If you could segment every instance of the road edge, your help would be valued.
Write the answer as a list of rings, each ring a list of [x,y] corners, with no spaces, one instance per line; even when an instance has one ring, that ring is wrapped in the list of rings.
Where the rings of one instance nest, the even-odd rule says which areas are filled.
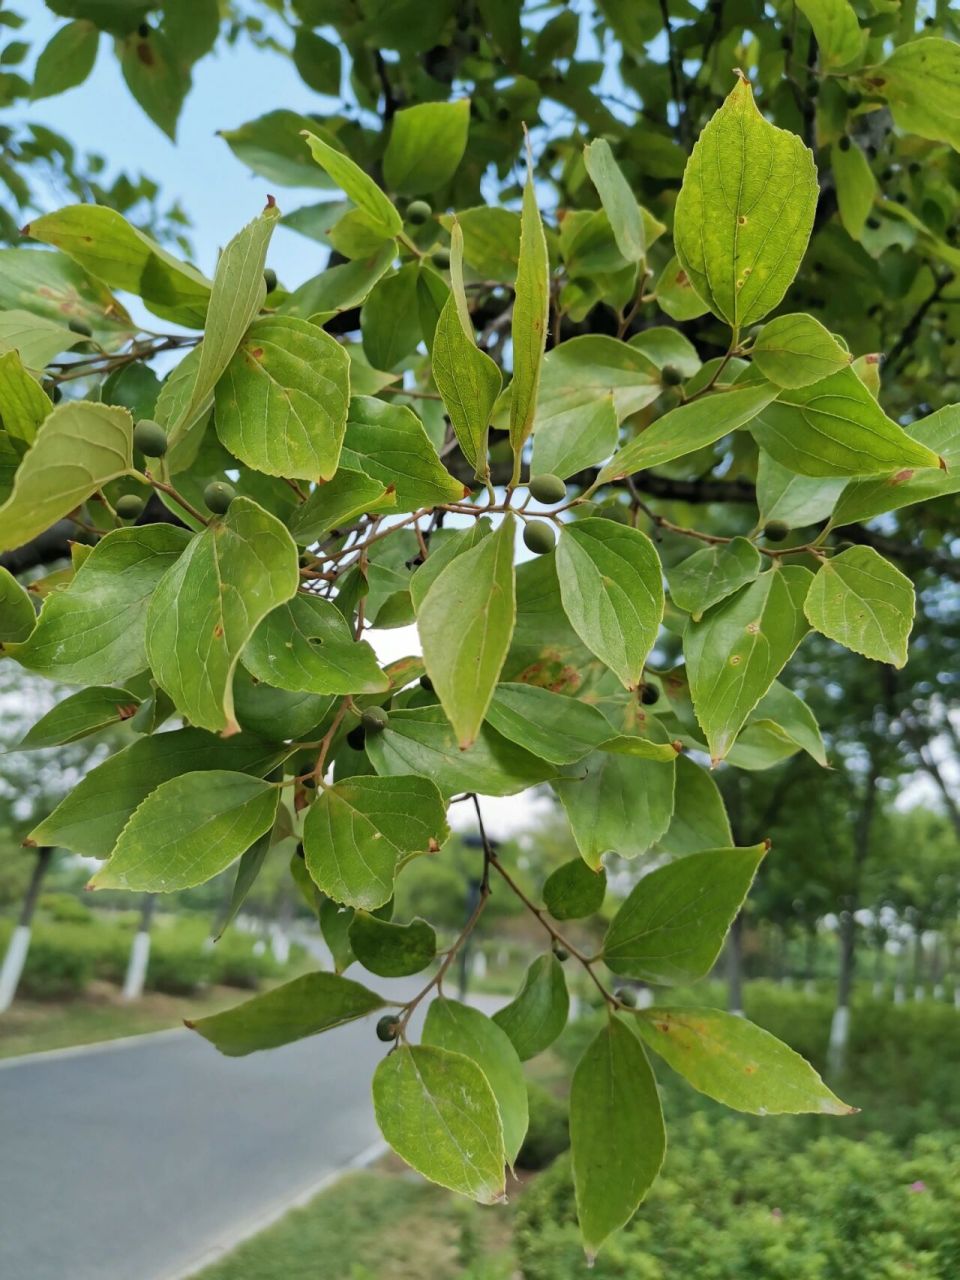
[[[318,1195],[335,1185],[350,1173],[371,1166],[390,1150],[382,1139],[378,1139],[340,1167],[329,1171],[295,1194],[273,1204],[205,1249],[197,1258],[174,1271],[158,1276],[155,1280],[189,1280],[227,1256],[243,1243],[271,1227],[289,1212],[306,1206]]]

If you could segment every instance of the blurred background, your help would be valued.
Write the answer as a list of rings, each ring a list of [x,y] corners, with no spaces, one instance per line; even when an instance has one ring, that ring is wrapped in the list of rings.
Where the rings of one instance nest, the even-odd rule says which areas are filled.
[[[0,1269],[8,1280],[167,1280],[201,1272],[209,1280],[405,1280],[426,1275],[474,1280],[565,1280],[585,1274],[567,1165],[564,1086],[598,1016],[573,971],[577,1016],[531,1077],[531,1126],[508,1205],[481,1211],[402,1173],[376,1148],[366,1084],[378,1051],[369,1029],[352,1028],[245,1063],[222,1063],[177,1027],[329,960],[311,907],[287,872],[293,842],[277,848],[228,929],[233,870],[196,890],[155,898],[83,891],[94,864],[64,852],[23,849],[22,838],[90,768],[131,739],[123,726],[56,750],[16,751],[18,742],[61,694],[9,662],[0,664],[0,955],[8,958],[0,988]],[[603,1280],[942,1278],[960,1274],[960,730],[956,694],[960,629],[955,498],[880,521],[874,536],[905,542],[923,604],[906,669],[893,673],[811,635],[790,668],[793,682],[821,723],[830,768],[785,743],[780,761],[762,725],[752,735],[765,768],[718,771],[738,843],[769,836],[774,847],[712,977],[671,999],[741,1010],[809,1058],[859,1114],[847,1120],[735,1117],[662,1072],[671,1144],[664,1175],[639,1215],[600,1258],[593,1274]],[[134,102],[105,40],[90,76],[78,88],[27,104],[34,57],[75,5],[0,5],[1,232],[12,244],[25,212],[89,198],[107,203],[209,271],[220,248],[271,187],[241,126],[279,108],[324,117],[339,111],[359,132],[378,118],[369,83],[421,59],[424,27],[433,22],[461,61],[448,74],[434,50],[440,97],[463,88],[495,103],[476,190],[514,202],[519,122],[531,122],[546,210],[559,206],[575,152],[589,132],[626,133],[645,111],[663,136],[638,165],[647,192],[677,185],[686,148],[740,60],[773,87],[799,80],[786,39],[797,23],[793,6],[712,3],[478,5],[483,12],[521,10],[528,66],[505,85],[468,63],[470,24],[448,23],[444,5],[398,6],[395,24],[412,28],[408,44],[395,34],[383,68],[363,72],[322,2],[223,4],[226,36],[194,68],[172,141]],[[870,256],[839,243],[833,201],[797,290],[862,350],[885,349],[893,356],[884,399],[904,422],[956,396],[957,282],[937,277],[935,304],[925,304],[922,283],[935,278],[929,242],[904,230]],[[515,992],[543,937],[513,898],[495,894],[457,977],[462,989],[489,1008]],[[548,873],[577,853],[559,809],[547,793],[489,804],[489,825],[524,889],[536,900]],[[466,805],[453,810],[455,834],[440,858],[415,862],[399,880],[398,916],[425,915],[455,937],[470,909],[476,837]],[[297,284],[327,262],[320,221],[280,229],[270,256],[279,275]],[[324,93],[291,55],[301,20],[343,55]],[[921,165],[870,124],[871,165],[892,193],[905,191]],[[384,661],[413,651],[415,636],[398,630],[372,636]],[[630,865],[611,859],[607,917],[633,883]],[[709,521],[712,508],[675,499],[667,511],[680,524]],[[283,208],[312,205],[319,192],[285,182]],[[939,33],[952,31],[949,5],[916,16]],[[568,87],[546,92],[535,71],[559,67]],[[571,934],[588,950],[600,943],[601,919]],[[770,91],[778,111],[802,128],[805,112]],[[698,86],[677,111],[677,70]],[[371,1166],[325,1188],[326,1178],[352,1162]],[[56,573],[57,563],[27,567],[24,581]],[[857,295],[834,284],[856,277]]]

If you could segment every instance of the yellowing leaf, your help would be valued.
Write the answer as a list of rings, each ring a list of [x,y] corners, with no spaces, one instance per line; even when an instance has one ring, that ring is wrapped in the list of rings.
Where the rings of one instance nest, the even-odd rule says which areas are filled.
[[[419,608],[417,618],[425,665],[443,708],[455,730],[461,749],[473,744],[491,701],[509,646],[515,622],[515,585],[513,561],[515,520],[509,513],[495,532],[449,562],[430,587]]]
[[[235,730],[232,681],[240,654],[262,617],[294,595],[300,583],[296,547],[282,523],[248,498],[237,497],[222,520],[213,521],[191,544],[160,582],[150,602],[147,617],[147,654],[156,680],[193,724],[213,730]]]
[[[752,359],[765,378],[781,387],[801,387],[818,381],[851,364],[852,357],[818,320],[807,314],[799,313],[778,317],[764,325],[757,337],[751,352]]]
[[[900,668],[906,664],[908,653],[907,645],[915,609],[915,594],[911,581],[872,547],[855,546],[824,562],[815,576],[805,603],[806,617],[818,631],[848,648],[867,657]]]
[[[675,244],[678,257],[696,291],[716,314],[737,332],[759,320],[779,303],[797,272],[809,239],[819,191],[812,155],[798,136],[770,125],[755,106],[751,84],[742,76],[724,103],[704,129],[687,165],[675,215]]]
[[[20,546],[78,507],[107,482],[125,474],[132,469],[132,421],[128,410],[86,401],[70,401],[57,406],[44,421],[17,471],[11,495],[0,509],[0,551]]]

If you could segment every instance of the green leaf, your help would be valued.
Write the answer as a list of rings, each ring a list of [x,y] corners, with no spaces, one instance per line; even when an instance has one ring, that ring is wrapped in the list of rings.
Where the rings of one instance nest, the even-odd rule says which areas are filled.
[[[81,400],[65,402],[53,409],[40,428],[36,438],[17,471],[12,493],[0,509],[0,549],[7,550],[21,546],[82,504],[97,490],[109,481],[125,474],[132,468],[132,419],[126,410]]]
[[[182,65],[176,49],[161,29],[152,28],[146,38],[136,31],[116,40],[116,51],[124,79],[131,93],[147,115],[172,141],[176,140],[177,123],[185,97],[190,87],[189,73]]]
[[[729,324],[736,334],[777,307],[795,276],[807,246],[817,202],[817,176],[812,154],[797,136],[767,122],[755,105],[750,82],[738,75],[737,84],[704,129],[687,165],[675,212],[675,245],[678,258],[696,290],[716,315]]]
[[[388,679],[378,666],[374,652],[367,642],[354,640],[351,630],[338,609],[328,601],[301,594],[272,611],[259,624],[243,651],[242,664],[259,680],[279,689],[318,694],[363,694],[385,692],[389,686]]]
[[[235,715],[242,729],[271,742],[278,743],[287,739],[308,741],[317,737],[317,731],[333,706],[334,697],[278,690],[263,682],[257,682],[242,666],[237,669],[234,682]]]
[[[528,1109],[527,1088],[520,1060],[508,1036],[493,1020],[479,1010],[459,1002],[439,997],[429,1005],[422,1035],[423,1044],[463,1055],[476,1063],[489,1083],[497,1103],[502,1125],[506,1162],[512,1165],[518,1154],[528,1128]]]
[[[542,1052],[554,1042],[566,1026],[569,1013],[569,998],[563,966],[552,954],[545,954],[536,958],[529,967],[520,990],[514,999],[493,1014],[493,1021],[506,1032],[522,1061],[526,1061]]]
[[[18,644],[28,640],[36,624],[36,615],[31,598],[12,574],[5,568],[0,565],[0,650],[11,643]]]
[[[318,972],[306,974],[223,1012],[185,1024],[209,1041],[223,1054],[234,1057],[287,1044],[358,1019],[385,1006],[381,998],[358,983],[334,974]]]
[[[364,354],[375,369],[392,370],[415,350],[422,337],[419,315],[417,286],[420,272],[417,262],[411,262],[381,279],[370,292],[361,312],[361,328]]]
[[[681,373],[684,378],[690,378],[697,374],[703,366],[696,349],[687,337],[675,328],[667,326],[653,326],[634,335],[629,340],[629,346],[647,356],[662,373],[665,366],[671,365]]]
[[[392,121],[389,138],[383,160],[384,180],[390,189],[402,195],[428,195],[446,184],[454,176],[466,148],[470,115],[470,99],[464,98],[454,102],[424,102],[396,112]]]
[[[648,537],[637,529],[599,518],[589,518],[563,526],[556,554],[557,571],[565,614],[585,645],[613,671],[627,688],[637,687],[644,664],[657,636],[663,613],[664,599],[660,559]]]
[[[530,474],[553,474],[565,479],[608,458],[617,446],[619,421],[613,395],[606,395],[582,408],[557,413],[535,428]],[[579,340],[574,339],[562,345],[567,346]]]
[[[850,367],[804,388],[782,391],[777,400],[762,407],[749,426],[757,443],[782,465],[804,476],[865,476],[883,474],[902,468],[939,467],[939,456],[910,437],[897,423],[890,419]]]
[[[464,260],[482,278],[513,284],[518,268],[521,227],[521,219],[519,213],[496,206],[480,206],[460,211],[455,215],[442,215],[440,221],[448,230],[452,230],[454,220],[459,224],[464,238]]]
[[[777,397],[778,388],[769,383],[763,382],[721,391],[715,391],[672,409],[621,448],[600,471],[600,483],[621,478],[700,450],[750,422]]]
[[[156,679],[181,712],[196,725],[216,731],[235,727],[232,685],[238,658],[257,626],[268,613],[295,594],[300,583],[296,547],[282,523],[248,498],[236,497],[223,520],[215,520],[195,539],[157,586],[147,610],[147,656]]]
[[[502,387],[501,371],[495,361],[477,347],[464,289],[462,262],[463,236],[458,222],[454,221],[451,233],[451,289],[440,315],[433,338],[432,371],[462,452],[479,477],[487,472],[487,436],[494,405]]]
[[[62,325],[69,318],[84,320],[90,325],[96,337],[114,343],[132,336],[134,326],[127,312],[104,284],[88,275],[71,257],[57,251],[39,254],[25,253],[19,248],[0,249],[0,310],[23,309]],[[99,207],[85,205],[77,207],[81,212]],[[49,215],[54,221],[59,215]]]
[[[608,1236],[629,1221],[658,1175],[665,1153],[666,1139],[656,1082],[639,1039],[619,1018],[612,1017],[589,1044],[574,1073],[570,1098],[570,1125],[573,1177],[580,1227],[589,1265]]]
[[[313,162],[303,140],[304,132],[316,126],[316,122],[308,117],[289,110],[274,110],[231,130],[220,130],[219,134],[241,162],[253,171],[273,183],[290,186],[330,188],[332,184],[326,173]]]
[[[464,486],[445,469],[420,419],[407,406],[387,403],[369,396],[355,396],[350,402],[342,460],[345,465],[363,472],[384,485],[395,488],[400,511],[413,511],[421,507],[462,500],[465,492]]]
[[[340,95],[341,77],[341,53],[339,47],[323,37],[305,27],[299,27],[296,32],[292,58],[300,77],[308,87],[321,94],[336,97]]]
[[[515,519],[508,513],[496,532],[451,561],[432,583],[418,610],[417,623],[426,669],[463,750],[472,745],[484,720],[509,648],[516,617],[514,566]]]
[[[670,594],[674,604],[698,621],[707,609],[758,577],[761,564],[760,554],[752,542],[742,537],[735,537],[729,543],[706,547],[686,558],[667,572]]]
[[[550,272],[547,245],[537,204],[532,170],[529,166],[523,197],[520,244],[512,322],[513,378],[511,383],[509,433],[515,456],[519,459],[519,451],[533,428],[548,325]]]
[[[489,518],[482,517],[473,522],[467,529],[454,530],[441,528],[433,533],[430,544],[430,554],[416,570],[410,583],[410,593],[415,609],[419,610],[429,589],[441,572],[453,559],[476,546],[482,539],[489,536],[492,530]]]
[[[765,748],[775,745],[772,739],[791,748],[804,750],[823,767],[828,766],[824,745],[816,719],[809,707],[799,696],[778,681],[774,682],[749,717],[745,729],[734,745],[729,756],[730,762],[738,767],[753,767],[745,762],[745,751],[755,743]],[[780,759],[794,752],[783,752]]]
[[[938,37],[924,37],[901,44],[881,66],[870,71],[866,80],[871,92],[879,92],[887,99],[896,125],[905,132],[936,141],[945,142],[960,151],[960,47],[951,40]]]
[[[191,540],[188,532],[170,525],[157,524],[116,529],[101,539],[86,558],[70,584],[46,598],[34,632],[13,654],[21,665],[48,678],[69,684],[99,684],[125,680],[147,669],[146,642],[147,603],[162,577],[175,563]]]
[[[320,541],[333,530],[350,524],[362,514],[367,512],[379,514],[396,508],[395,494],[380,482],[350,468],[339,467],[333,478],[312,491],[305,502],[295,510],[289,522],[291,534],[300,545],[308,545]]]
[[[765,378],[781,387],[793,388],[805,386],[818,381],[851,364],[852,357],[819,321],[804,312],[779,316],[762,327],[751,350],[752,360]]]
[[[214,940],[218,942],[229,926],[237,917],[261,871],[272,845],[283,838],[282,831],[289,819],[287,812],[282,803],[278,808],[273,827],[262,835],[241,855],[229,902],[225,913],[220,919],[218,931]],[[294,853],[294,857],[300,862],[299,857]]]
[[[400,215],[392,203],[371,178],[345,154],[331,146],[306,129],[303,134],[313,158],[356,206],[367,214],[371,226],[382,232],[385,238],[393,238],[401,232],[403,224]]]
[[[845,147],[835,146],[831,148],[831,166],[834,176],[841,223],[848,234],[855,240],[861,240],[865,224],[878,194],[878,185],[868,159],[860,147],[852,139],[847,139],[849,145]]]
[[[833,511],[839,497],[845,490],[847,483],[843,477],[831,478],[799,476],[777,462],[768,454],[761,451],[758,458],[757,477],[757,501],[761,525],[773,520],[781,521],[791,528],[802,528],[823,520]]]
[[[707,612],[699,623],[689,622],[684,634],[684,649],[695,713],[706,737],[714,762],[723,759],[731,748],[742,725],[793,654],[809,628],[802,609],[813,575],[801,566],[775,567]]]
[[[625,858],[637,857],[645,853],[668,829],[674,806],[674,761],[657,761],[622,753],[597,752],[572,768],[556,787],[581,856],[590,867],[599,869],[603,855],[612,851]]]
[[[346,426],[349,391],[349,357],[339,342],[313,324],[287,316],[274,316],[253,322],[215,387],[215,422],[218,436],[228,450],[247,465],[269,475],[328,481],[336,471]]]
[[[436,954],[436,935],[431,925],[419,917],[406,925],[389,922],[363,911],[357,911],[349,928],[350,944],[358,961],[369,971],[382,977],[402,977],[420,972],[432,962]]]
[[[584,161],[587,172],[596,189],[608,218],[620,253],[627,262],[642,262],[646,255],[646,237],[640,209],[631,189],[614,157],[608,142],[600,137],[584,149]]]
[[[634,1024],[639,1035],[649,1046],[698,1091],[736,1110],[760,1115],[814,1113],[846,1116],[854,1111],[831,1092],[810,1065],[802,1057],[766,1031],[738,1016],[710,1008],[654,1008],[639,1014]]]
[[[732,846],[731,829],[719,789],[712,775],[684,754],[676,759],[673,815],[666,833],[658,840],[658,847],[668,853],[680,856],[708,849]]]
[[[907,662],[909,637],[915,610],[915,594],[911,581],[872,547],[854,546],[823,563],[814,578],[805,605],[806,616],[813,627],[838,643],[869,658],[901,668]]]
[[[941,410],[911,425],[912,437],[945,460],[948,470],[937,468],[905,469],[887,477],[849,481],[842,492],[833,515],[833,524],[839,526],[960,491],[960,405],[946,405]]]
[[[78,20],[59,28],[40,53],[34,72],[31,99],[35,100],[59,94],[84,82],[92,71],[96,57],[100,32],[92,21]]]
[[[25,369],[19,353],[14,350],[0,354],[0,417],[5,433],[28,444],[34,441],[38,429],[52,409],[51,401],[35,378]]]
[[[190,389],[169,428],[170,443],[173,447],[184,434],[212,406],[215,386],[231,362],[243,336],[261,308],[266,297],[264,271],[267,249],[274,229],[281,215],[270,196],[266,208],[228,243],[218,261],[205,322],[204,333]]]
[[[435,784],[425,777],[410,776],[359,776],[338,781],[334,786],[324,787],[308,811],[302,832],[307,869],[318,888],[337,902],[368,910],[382,906],[392,898],[398,864],[404,855],[437,850],[449,836],[444,802]]]
[[[183,774],[163,783],[142,801],[121,833],[108,862],[91,880],[89,888],[115,888],[153,892],[169,892],[202,884],[227,867],[273,825],[280,796],[279,786],[245,774],[223,770],[205,770]]]
[[[612,972],[660,985],[678,985],[699,980],[710,971],[720,951],[727,932],[747,894],[768,845],[762,843],[751,847],[704,850],[659,867],[642,878],[625,900],[611,922],[603,944],[603,959]]]
[[[567,422],[572,414],[581,414],[607,397],[612,397],[618,423],[656,401],[662,390],[659,369],[653,360],[639,348],[602,334],[574,336],[549,352],[544,361],[537,405],[535,429],[537,433],[557,431],[556,421]]]
[[[335,972],[340,974],[354,962],[355,958],[349,939],[349,927],[355,915],[353,908],[346,908],[324,897],[319,908],[319,923],[324,940],[330,950],[334,963]],[[319,894],[308,875],[309,886],[312,891],[311,903]],[[302,860],[294,854],[298,863],[303,866]]]
[[[35,723],[17,745],[18,750],[39,749],[68,743],[81,739],[106,727],[129,719],[140,704],[140,699],[124,689],[93,686],[66,697]]]
[[[709,308],[697,292],[689,276],[675,255],[666,265],[659,276],[654,290],[657,303],[664,312],[675,320],[684,321],[697,318],[706,313]]]
[[[391,1148],[426,1179],[485,1204],[493,1204],[503,1197],[505,1156],[502,1129],[496,1098],[481,1068],[467,1056],[436,1047],[402,1045],[380,1062],[373,1079],[373,1096],[378,1125]]]
[[[612,737],[609,723],[597,708],[579,700],[538,686],[521,683],[504,683],[497,685],[486,718],[497,732],[544,760],[557,765],[567,765],[579,760],[608,741]]]
[[[197,729],[186,728],[137,740],[89,771],[57,807],[27,837],[34,845],[51,845],[101,860],[109,855],[133,811],[161,784],[193,770],[238,770],[261,776],[269,772],[289,750],[241,735],[224,740]]]
[[[563,864],[550,874],[544,885],[543,898],[548,911],[557,920],[580,919],[594,914],[602,907],[607,885],[605,869],[593,870],[579,857]]]
[[[856,12],[848,0],[797,0],[797,6],[810,23],[817,41],[821,63],[824,68],[837,69],[858,61],[862,58],[868,34],[860,29]]]
[[[104,206],[85,204],[69,206],[33,220],[24,229],[25,235],[60,249],[92,275],[109,286],[139,296],[150,311],[166,320],[196,328],[203,325],[211,293],[211,283],[197,269],[179,261],[115,211]]]
[[[330,268],[309,279],[290,295],[283,304],[284,311],[308,319],[319,324],[334,315],[363,303],[374,286],[391,267],[396,253],[394,241],[390,241],[378,252],[368,258],[352,261]],[[363,390],[354,386],[355,391]]]
[[[431,778],[443,794],[449,796],[465,790],[492,796],[513,795],[554,776],[553,767],[504,738],[488,725],[483,725],[472,747],[465,751],[459,748],[455,734],[440,706],[391,711],[389,724],[383,733],[367,739],[366,750],[378,773],[385,775],[416,773]]]
[[[17,352],[23,364],[35,369],[42,369],[58,355],[84,340],[65,326],[24,310],[15,309],[0,313],[0,352]]]

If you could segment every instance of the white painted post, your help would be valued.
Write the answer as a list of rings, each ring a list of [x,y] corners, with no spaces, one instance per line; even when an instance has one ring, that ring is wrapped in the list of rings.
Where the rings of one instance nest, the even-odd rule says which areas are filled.
[[[134,1001],[142,996],[148,968],[151,942],[150,929],[156,898],[155,894],[146,894],[141,909],[141,917],[138,930],[132,942],[121,997],[126,1001]]]
[[[52,860],[53,849],[49,847],[38,848],[36,861],[17,925],[10,939],[0,972],[0,1014],[8,1009],[15,997],[28,953],[31,935],[31,924],[43,881]]]

